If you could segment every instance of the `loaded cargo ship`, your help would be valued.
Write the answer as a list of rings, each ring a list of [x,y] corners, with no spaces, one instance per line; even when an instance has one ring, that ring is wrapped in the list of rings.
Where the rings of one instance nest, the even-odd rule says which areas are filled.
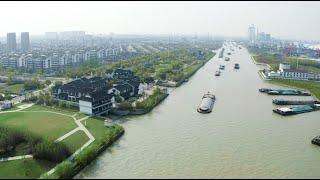
[[[303,101],[299,100],[301,101],[297,100],[287,100],[279,99],[275,99],[271,102],[273,102],[273,104],[280,105],[305,105],[312,104],[310,105],[315,104],[320,104],[320,101],[310,100]]]
[[[316,111],[320,110],[320,104],[315,104],[313,105],[303,105],[291,107],[286,107],[274,109],[273,112],[277,113],[284,116],[299,114],[309,112]]]
[[[260,91],[260,92],[269,94],[270,95],[287,95],[304,96],[311,96],[311,94],[310,93],[297,90],[289,89],[274,89],[262,88],[258,90]]]
[[[201,113],[210,113],[212,111],[213,105],[215,101],[215,95],[214,95],[209,92],[203,95],[202,100],[200,104],[197,109],[198,112]]]

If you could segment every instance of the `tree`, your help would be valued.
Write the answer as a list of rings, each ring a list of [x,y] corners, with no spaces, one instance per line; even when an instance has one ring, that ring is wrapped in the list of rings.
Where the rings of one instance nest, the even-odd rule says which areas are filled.
[[[4,96],[0,94],[0,101],[4,101],[5,99],[5,97]]]
[[[52,83],[51,80],[47,80],[46,79],[45,84],[48,86]]]

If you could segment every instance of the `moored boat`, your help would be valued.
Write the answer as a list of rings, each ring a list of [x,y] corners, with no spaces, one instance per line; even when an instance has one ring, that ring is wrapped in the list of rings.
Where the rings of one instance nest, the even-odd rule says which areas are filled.
[[[239,69],[240,67],[238,63],[235,63],[234,69]]]
[[[229,61],[231,59],[229,57],[225,57],[225,61]]]
[[[215,76],[220,76],[220,72],[221,73],[219,70],[215,72]]]
[[[198,112],[201,113],[210,113],[212,111],[213,105],[215,101],[215,95],[214,95],[209,92],[205,94],[204,94],[202,98],[202,100],[197,109]]]
[[[219,68],[220,69],[222,70],[225,69],[225,65],[220,65]]]
[[[312,139],[311,143],[316,145],[320,146],[320,136],[316,136],[316,137]]]
[[[287,100],[279,99],[276,99],[272,100],[273,104],[280,105],[305,105],[312,104],[310,105],[315,104],[320,104],[320,102],[319,101],[309,100],[304,101],[300,100],[301,101],[297,100]]]
[[[274,109],[273,112],[277,113],[284,116],[299,114],[309,112],[320,110],[320,104],[316,104],[312,105],[303,105],[291,107],[286,107]]]
[[[264,88],[260,88],[259,91],[263,93],[266,93],[270,95],[286,95],[303,96],[310,96],[311,94],[307,92],[299,91],[301,90],[289,89],[272,89]]]

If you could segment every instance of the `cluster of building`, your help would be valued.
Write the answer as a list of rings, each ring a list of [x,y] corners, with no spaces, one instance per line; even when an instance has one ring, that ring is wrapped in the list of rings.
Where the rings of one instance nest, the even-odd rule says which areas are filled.
[[[117,56],[119,52],[119,48],[105,49],[96,49],[88,48],[86,49],[82,49],[70,51],[41,53],[36,52],[24,53],[19,53],[7,54],[0,57],[0,61],[1,65],[5,68],[11,68],[15,69],[18,68],[22,68],[34,70],[58,70],[70,66],[83,63],[83,62],[91,60],[103,60],[109,57],[113,57]]]
[[[65,32],[46,32],[43,38],[33,40],[31,45],[30,42],[29,33],[25,32],[21,33],[21,43],[17,45],[16,37],[16,33],[7,33],[7,42],[5,46],[1,43],[0,48],[0,66],[6,68],[30,70],[32,72],[40,70],[47,72],[52,72],[69,67],[74,67],[74,66],[90,60],[97,60],[104,63],[113,62],[122,59],[127,59],[135,57],[139,55],[149,53],[161,51],[165,48],[153,44],[150,40],[141,42],[137,42],[131,39],[115,39],[103,37],[99,37],[88,35],[83,31],[67,31]]]
[[[270,42],[272,39],[270,34],[263,32],[259,32],[257,28],[256,29],[254,25],[250,25],[252,26],[249,26],[248,31],[248,38],[250,43],[265,42]]]
[[[107,114],[115,104],[117,98],[125,100],[131,97],[140,96],[143,92],[143,85],[141,80],[137,77],[134,74],[131,70],[121,69],[117,69],[110,73],[106,74],[106,77],[99,77],[97,76],[88,78],[84,77],[77,79],[63,85],[59,85],[54,87],[52,91],[53,97],[57,100],[61,101],[70,102],[76,106],[78,106],[81,112],[90,115],[94,115]]]
[[[320,74],[309,72],[305,70],[301,69],[292,69],[290,65],[285,63],[280,63],[279,68],[276,72],[272,71],[267,73],[267,77],[270,78],[278,78],[287,79],[306,80],[314,80],[319,81],[320,79]]]

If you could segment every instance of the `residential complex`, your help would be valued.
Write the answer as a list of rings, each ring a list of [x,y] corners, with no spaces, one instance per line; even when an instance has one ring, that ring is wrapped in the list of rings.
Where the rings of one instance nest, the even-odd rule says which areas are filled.
[[[25,32],[21,33],[21,48],[17,48],[15,33],[8,33],[7,38],[6,51],[2,50],[0,45],[0,66],[5,68],[20,69],[30,72],[35,72],[41,70],[48,73],[55,72],[69,67],[73,67],[81,64],[87,61],[93,60],[97,60],[102,63],[107,63],[132,58],[140,55],[162,51],[167,49],[166,41],[162,41],[163,43],[156,43],[157,39],[152,39],[141,37],[141,39],[137,39],[130,37],[109,37],[99,37],[88,35],[83,31],[68,31],[59,33],[55,32],[45,32],[45,38],[39,40],[35,40],[30,44],[29,32]]]
[[[131,70],[120,69],[116,69],[110,74],[106,74],[106,77],[83,77],[72,81],[63,85],[58,85],[54,87],[52,93],[55,99],[61,101],[67,101],[71,103],[75,106],[79,107],[80,112],[91,115],[107,114],[115,102],[115,97],[125,100],[131,97],[134,97],[142,94],[143,90],[143,85],[139,78],[135,76]]]
[[[319,81],[320,79],[320,74],[318,73],[309,72],[305,70],[301,69],[293,69],[292,70],[291,65],[285,63],[281,63],[279,64],[279,68],[276,72],[272,71],[267,73],[268,78],[277,78],[288,79],[307,80],[315,80]]]

